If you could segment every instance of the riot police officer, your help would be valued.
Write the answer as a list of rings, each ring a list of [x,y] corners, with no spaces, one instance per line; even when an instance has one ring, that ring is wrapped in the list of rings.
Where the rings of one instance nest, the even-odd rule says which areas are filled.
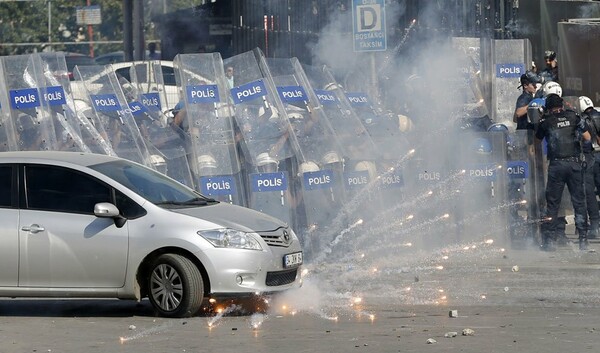
[[[535,133],[537,139],[541,140],[546,138],[547,143],[549,164],[546,191],[547,214],[545,220],[542,224],[542,250],[553,250],[556,238],[557,218],[565,183],[570,193],[575,215],[575,224],[579,237],[579,250],[586,250],[588,245],[587,234],[586,209],[583,182],[583,170],[585,166],[581,151],[581,139],[588,141],[592,138],[585,121],[573,111],[564,109],[562,97],[551,93],[546,99],[546,112]]]
[[[558,63],[556,58],[557,56],[555,52],[551,50],[547,50],[545,53],[544,58],[546,65],[544,69],[540,74],[544,79],[546,81],[551,81],[558,82],[559,78],[558,70]]]
[[[600,112],[594,108],[593,103],[589,97],[581,96],[578,100],[581,116],[586,122],[590,129],[592,137],[591,141],[584,143],[582,146],[587,166],[585,173],[585,186],[586,200],[590,226],[588,233],[588,238],[592,239],[598,237],[598,229],[600,225],[600,215],[599,208],[596,196],[596,189],[600,190],[600,153],[595,152],[599,149],[600,133]]]
[[[527,111],[529,103],[532,101],[537,90],[537,84],[541,83],[541,79],[538,75],[531,71],[527,71],[525,74],[521,75],[520,80],[522,90],[522,94],[517,99],[515,110],[513,116],[513,122],[516,123],[516,128],[520,130],[523,129],[528,129],[533,130],[533,123],[528,122]]]

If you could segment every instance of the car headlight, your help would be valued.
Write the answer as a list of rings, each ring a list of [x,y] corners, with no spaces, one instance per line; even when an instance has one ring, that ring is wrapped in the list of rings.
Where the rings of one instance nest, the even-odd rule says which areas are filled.
[[[260,237],[257,233],[251,232],[252,233],[231,229],[224,228],[219,229],[199,231],[196,233],[208,241],[215,247],[244,249],[255,250],[263,250],[258,240]]]

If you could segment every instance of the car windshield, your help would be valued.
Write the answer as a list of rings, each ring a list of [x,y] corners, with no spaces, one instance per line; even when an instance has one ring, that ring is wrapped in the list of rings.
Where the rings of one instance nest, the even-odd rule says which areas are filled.
[[[179,207],[204,205],[215,201],[202,195],[182,184],[158,172],[134,163],[124,160],[118,160],[90,166],[90,168],[99,172],[107,176],[123,185],[152,203],[163,206],[174,207]]]

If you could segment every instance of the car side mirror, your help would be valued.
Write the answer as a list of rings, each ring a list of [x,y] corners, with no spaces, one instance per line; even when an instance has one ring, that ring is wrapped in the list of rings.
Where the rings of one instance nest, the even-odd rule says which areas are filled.
[[[121,228],[125,223],[127,219],[120,215],[120,211],[116,206],[111,203],[105,202],[95,204],[94,209],[94,213],[96,217],[103,218],[113,218],[117,228]]]

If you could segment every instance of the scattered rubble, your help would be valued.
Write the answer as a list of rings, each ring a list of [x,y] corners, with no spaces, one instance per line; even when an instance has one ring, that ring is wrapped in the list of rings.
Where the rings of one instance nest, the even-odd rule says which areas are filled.
[[[463,328],[462,335],[465,336],[474,336],[475,332],[475,331],[469,328],[465,328],[464,330]]]

